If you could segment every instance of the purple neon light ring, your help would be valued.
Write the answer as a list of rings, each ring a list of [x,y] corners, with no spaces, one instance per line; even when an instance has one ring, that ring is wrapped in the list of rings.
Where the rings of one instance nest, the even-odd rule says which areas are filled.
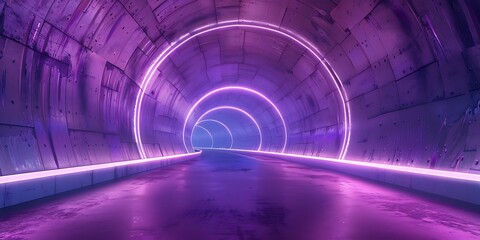
[[[207,122],[213,122],[218,124],[224,127],[228,133],[230,137],[231,141],[230,147],[228,148],[232,149],[233,147],[234,140],[233,135],[231,131],[228,127],[227,125],[220,121],[213,119],[204,119],[202,120],[197,122],[196,126],[202,123]]]
[[[263,135],[260,126],[254,117],[246,111],[240,108],[231,106],[220,106],[207,110],[206,112],[202,114],[194,125],[195,126],[208,114],[215,111],[228,109],[231,110],[237,111],[243,114],[252,120],[252,121],[256,127],[259,134],[259,145],[257,151],[260,151],[262,147],[263,139]],[[192,132],[190,134],[190,140],[192,140],[193,129]]]
[[[343,110],[343,138],[339,154],[339,158],[344,158],[348,150],[351,133],[351,113],[346,92],[342,84],[334,70],[322,56],[316,47],[304,38],[290,30],[277,26],[263,22],[243,20],[231,20],[212,24],[208,24],[182,36],[163,51],[153,62],[148,69],[140,85],[140,90],[136,98],[134,109],[134,136],[141,157],[145,157],[145,151],[142,143],[140,129],[140,117],[141,107],[144,96],[144,91],[147,87],[152,79],[155,71],[171,53],[173,53],[176,49],[197,36],[210,32],[223,29],[239,27],[259,29],[275,33],[288,38],[299,44],[306,49],[317,58],[322,65],[327,71],[330,76],[341,99],[341,103]]]

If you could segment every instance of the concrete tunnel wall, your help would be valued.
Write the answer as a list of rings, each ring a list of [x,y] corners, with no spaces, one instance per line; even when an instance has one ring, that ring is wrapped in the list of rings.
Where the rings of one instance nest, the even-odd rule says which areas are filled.
[[[133,132],[134,105],[144,74],[154,59],[167,47],[175,44],[183,36],[203,26],[213,26],[224,21],[256,21],[290,31],[314,45],[337,74],[344,87],[351,113],[351,138],[346,158],[356,160],[477,173],[480,169],[478,150],[479,143],[480,79],[480,4],[473,0],[406,1],[399,0],[381,1],[330,0],[254,1],[148,1],[144,0],[96,1],[14,1],[0,0],[0,174],[4,175],[134,159],[140,158]],[[341,146],[344,122],[342,118],[341,98],[325,68],[301,45],[287,37],[259,29],[237,27],[213,31],[194,38],[174,51],[157,70],[151,84],[143,90],[145,94],[140,120],[143,145],[148,157],[184,153],[182,126],[192,105],[206,93],[220,87],[236,85],[252,88],[266,95],[281,111],[288,127],[288,144],[285,152],[309,155],[338,156]],[[239,91],[214,95],[199,106],[188,123],[187,131],[202,113],[221,104],[244,108],[257,118],[265,135],[264,151],[281,151],[282,124],[270,106],[257,97]],[[252,131],[234,127],[234,135]]]

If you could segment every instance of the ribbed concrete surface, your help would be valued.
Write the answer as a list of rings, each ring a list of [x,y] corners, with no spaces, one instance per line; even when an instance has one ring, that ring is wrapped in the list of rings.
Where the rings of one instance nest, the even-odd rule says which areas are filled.
[[[480,213],[436,201],[369,182],[270,158],[253,159],[238,155],[211,151],[206,151],[201,158],[91,189],[1,211],[0,216],[0,239],[196,239],[338,239],[480,239]]]

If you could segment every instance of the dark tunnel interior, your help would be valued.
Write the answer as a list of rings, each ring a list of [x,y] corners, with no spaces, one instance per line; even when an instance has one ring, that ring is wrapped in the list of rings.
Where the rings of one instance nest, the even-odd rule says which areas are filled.
[[[416,239],[476,239],[480,236],[480,150],[480,1],[476,0],[37,0],[0,0],[0,238],[13,239],[21,235],[28,239],[150,239],[148,234],[166,239],[318,239]],[[475,206],[472,211],[444,204],[444,198]],[[131,178],[85,190],[72,191],[134,174]],[[73,218],[84,222],[78,227],[58,229],[72,223]],[[33,238],[35,228],[47,230]],[[372,180],[364,182],[349,175]],[[141,234],[130,229],[142,228]],[[217,238],[223,234],[234,237]]]
[[[236,0],[196,1],[86,1],[11,1],[1,0],[0,5],[0,63],[0,171],[5,175],[192,152],[194,147],[234,148],[342,158],[363,161],[476,173],[480,170],[477,150],[480,138],[478,123],[480,78],[479,21],[480,4],[474,0],[408,1],[301,0],[293,1],[242,1]]]

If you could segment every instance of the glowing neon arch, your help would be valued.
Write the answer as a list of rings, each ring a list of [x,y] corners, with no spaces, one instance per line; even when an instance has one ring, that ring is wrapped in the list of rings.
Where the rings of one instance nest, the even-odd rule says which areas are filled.
[[[233,135],[231,131],[223,122],[213,119],[204,119],[200,121],[198,121],[198,122],[194,127],[204,122],[214,122],[224,127],[227,131],[230,137],[231,141],[230,146],[229,148],[231,149],[233,148],[234,138],[233,140]]]
[[[205,131],[209,136],[211,140],[211,147],[209,148],[213,148],[214,144],[214,139],[212,134],[205,128],[201,126],[196,125],[196,126],[194,127],[199,128]],[[193,130],[192,131],[193,133]],[[193,144],[192,145],[193,147]]]
[[[342,83],[333,69],[327,61],[322,56],[319,50],[311,43],[301,36],[290,30],[271,24],[257,21],[241,20],[229,20],[212,24],[208,24],[182,36],[176,41],[172,42],[166,49],[164,49],[148,68],[140,84],[140,89],[135,100],[133,125],[134,131],[134,136],[141,159],[146,157],[141,138],[140,127],[140,121],[141,103],[143,102],[144,92],[154,75],[155,71],[171,53],[190,40],[200,35],[214,31],[223,29],[244,27],[263,30],[275,33],[288,38],[299,44],[310,52],[322,65],[326,69],[330,76],[340,97],[343,110],[343,138],[339,156],[340,160],[344,158],[349,147],[351,132],[351,113],[347,95]]]
[[[220,106],[208,110],[199,117],[197,121],[194,125],[195,126],[208,114],[215,111],[229,109],[227,110],[232,110],[237,111],[243,114],[252,120],[258,131],[259,135],[259,145],[256,151],[260,151],[263,143],[263,134],[261,130],[260,126],[253,116],[244,110],[240,108],[231,106]],[[190,134],[190,139],[192,142],[192,140],[193,128]]]
[[[209,92],[201,97],[190,109],[186,117],[183,127],[182,134],[183,142],[185,149],[188,149],[186,145],[185,139],[186,129],[188,122],[193,112],[199,104],[212,95],[224,91],[242,91],[255,94],[260,97],[273,107],[282,122],[283,126],[284,133],[284,140],[282,150],[283,153],[287,145],[288,137],[287,127],[284,119],[280,111],[276,105],[267,97],[261,93],[255,90],[249,88],[238,86],[228,86],[226,87],[222,87]],[[201,119],[202,117],[198,118]]]

